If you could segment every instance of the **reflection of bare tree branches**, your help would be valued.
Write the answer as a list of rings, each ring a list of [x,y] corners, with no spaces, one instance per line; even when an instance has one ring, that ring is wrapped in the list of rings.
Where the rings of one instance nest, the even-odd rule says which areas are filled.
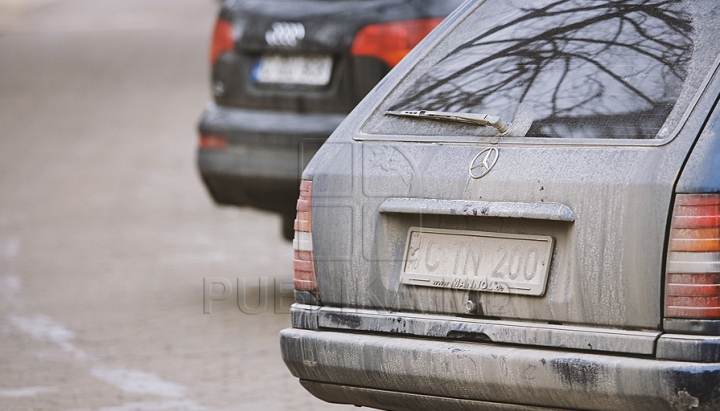
[[[556,0],[536,8],[520,7],[510,20],[498,23],[458,47],[427,73],[392,109],[413,108],[457,111],[479,109],[483,112],[497,112],[508,106],[524,102],[533,104],[538,120],[570,118],[604,118],[631,113],[658,113],[658,128],[673,105],[685,77],[692,49],[692,28],[681,2],[669,0],[619,0],[602,2],[587,0]]]

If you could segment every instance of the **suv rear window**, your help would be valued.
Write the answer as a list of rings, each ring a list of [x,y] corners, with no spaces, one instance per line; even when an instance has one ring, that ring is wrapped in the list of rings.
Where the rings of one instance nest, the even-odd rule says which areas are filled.
[[[431,122],[385,115],[386,111],[427,110],[460,113],[482,113],[501,117],[504,122],[527,122],[526,126],[517,128],[509,136],[524,137],[614,139],[649,139],[670,137],[712,67],[720,47],[714,35],[718,30],[716,12],[719,7],[711,1],[625,0],[618,1],[568,0],[521,1],[488,0],[466,18],[426,57],[388,98],[362,130],[369,134],[494,136],[498,132],[490,127]]]

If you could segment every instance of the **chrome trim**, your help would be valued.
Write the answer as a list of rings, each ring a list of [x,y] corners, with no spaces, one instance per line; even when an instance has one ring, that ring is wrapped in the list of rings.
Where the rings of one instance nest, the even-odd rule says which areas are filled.
[[[575,216],[573,212],[568,206],[558,203],[496,202],[456,200],[446,200],[415,198],[387,198],[379,207],[379,213],[433,214],[487,217],[500,217],[533,219],[575,222]]]
[[[274,22],[269,30],[265,33],[265,39],[268,45],[275,46],[296,47],[299,41],[303,40],[305,38],[306,32],[304,25],[298,22]]]
[[[494,147],[490,147],[481,151],[471,162],[468,170],[469,174],[472,179],[480,179],[489,173],[496,164],[499,157],[499,150]],[[482,160],[478,161],[481,156]]]

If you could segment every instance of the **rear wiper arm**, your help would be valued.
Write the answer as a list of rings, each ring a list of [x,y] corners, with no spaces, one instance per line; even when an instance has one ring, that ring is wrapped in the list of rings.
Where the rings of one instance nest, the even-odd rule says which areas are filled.
[[[491,126],[498,130],[500,135],[504,135],[508,132],[509,124],[503,123],[499,116],[494,116],[487,114],[457,113],[420,110],[408,110],[404,111],[388,111],[384,114],[405,117],[414,117],[428,119],[432,120],[449,121],[473,124],[484,126]]]

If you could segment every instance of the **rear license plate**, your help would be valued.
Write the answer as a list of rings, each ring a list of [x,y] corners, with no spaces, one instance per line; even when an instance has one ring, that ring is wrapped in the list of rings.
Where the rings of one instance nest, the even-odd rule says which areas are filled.
[[[554,241],[551,236],[523,235],[470,231],[446,230],[414,227],[409,230],[401,278],[403,284],[433,287],[539,296],[544,294],[548,276]]]
[[[308,55],[302,56],[266,55],[256,61],[251,75],[254,82],[268,84],[277,84],[323,86],[329,84],[331,78],[333,61],[330,56],[317,55],[313,56]]]

